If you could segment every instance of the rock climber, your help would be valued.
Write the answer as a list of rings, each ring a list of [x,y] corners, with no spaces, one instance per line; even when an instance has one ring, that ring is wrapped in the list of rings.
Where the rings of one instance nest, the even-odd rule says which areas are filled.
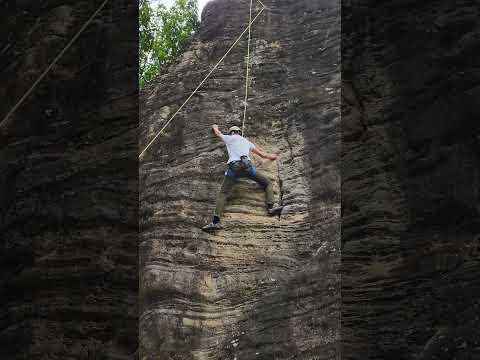
[[[238,178],[242,177],[246,177],[255,181],[263,187],[266,193],[266,203],[268,214],[272,216],[280,214],[284,206],[275,205],[274,199],[273,186],[266,176],[258,172],[251,160],[250,155],[250,151],[258,155],[263,158],[273,161],[277,159],[279,155],[273,154],[268,154],[241,135],[242,131],[239,127],[233,126],[228,130],[228,135],[225,135],[219,130],[217,125],[213,125],[212,128],[214,133],[223,140],[226,146],[229,157],[227,164],[227,168],[221,188],[216,200],[216,206],[212,222],[202,228],[205,231],[214,231],[222,228],[220,222],[224,207],[226,198],[230,193]]]

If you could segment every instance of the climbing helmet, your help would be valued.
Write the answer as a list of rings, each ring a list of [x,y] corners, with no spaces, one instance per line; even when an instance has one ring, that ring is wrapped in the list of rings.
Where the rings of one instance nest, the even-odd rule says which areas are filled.
[[[228,134],[230,135],[233,133],[231,132],[236,132],[240,134],[241,134],[242,131],[241,130],[238,126],[233,126],[229,128]]]

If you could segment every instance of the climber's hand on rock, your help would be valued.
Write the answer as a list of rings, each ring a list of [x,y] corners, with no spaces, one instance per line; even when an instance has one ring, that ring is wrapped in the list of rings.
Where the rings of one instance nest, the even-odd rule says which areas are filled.
[[[278,159],[278,155],[277,154],[274,154],[270,155],[269,159],[272,161],[276,160]]]
[[[218,125],[217,124],[213,124],[212,126],[212,130],[217,137],[218,135],[218,137],[222,138],[223,134],[221,132],[218,128]]]

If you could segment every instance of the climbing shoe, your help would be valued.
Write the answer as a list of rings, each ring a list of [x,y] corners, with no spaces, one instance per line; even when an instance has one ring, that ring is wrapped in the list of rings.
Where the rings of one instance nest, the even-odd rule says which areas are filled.
[[[267,208],[268,214],[271,216],[280,215],[283,209],[283,206],[277,205],[279,206],[275,206],[269,207]]]
[[[219,222],[216,223],[212,222],[202,227],[202,230],[207,232],[211,232],[222,229],[222,227]]]

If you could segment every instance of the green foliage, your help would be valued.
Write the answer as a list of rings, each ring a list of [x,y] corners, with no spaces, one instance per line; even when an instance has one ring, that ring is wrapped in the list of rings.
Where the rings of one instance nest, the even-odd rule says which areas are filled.
[[[184,49],[192,35],[198,28],[199,24],[198,17],[198,8],[196,0],[177,0],[171,8],[167,9],[163,4],[159,4],[155,9],[149,0],[140,0],[139,5],[139,75],[140,89],[147,82],[151,80],[159,74],[163,68],[179,55]]]

